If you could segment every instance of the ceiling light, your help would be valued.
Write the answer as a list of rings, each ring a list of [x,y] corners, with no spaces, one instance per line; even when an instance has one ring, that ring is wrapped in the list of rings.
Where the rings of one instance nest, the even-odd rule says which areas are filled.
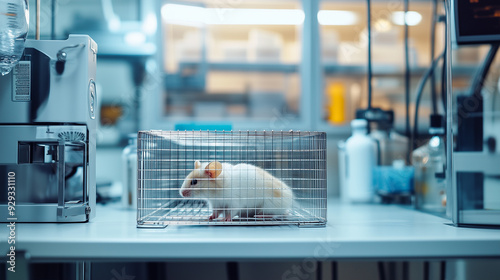
[[[353,25],[357,23],[358,21],[358,17],[356,13],[350,11],[332,10],[320,10],[317,15],[318,21],[320,25]]]
[[[412,26],[418,25],[421,22],[422,18],[421,14],[417,12],[413,11],[408,11],[406,15],[406,19],[407,25]],[[399,11],[397,12],[393,12],[392,15],[392,20],[394,24],[399,25],[404,25],[404,13],[403,11]]]
[[[179,24],[194,25],[208,24],[209,25],[300,25],[304,22],[305,16],[303,10],[293,9],[257,9],[207,8],[184,5],[172,4],[167,4],[162,7],[161,13],[163,20],[169,23]]]

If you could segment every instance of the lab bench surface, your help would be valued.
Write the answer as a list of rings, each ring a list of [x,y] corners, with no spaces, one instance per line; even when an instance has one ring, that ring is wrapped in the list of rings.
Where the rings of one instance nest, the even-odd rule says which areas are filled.
[[[277,259],[282,260],[311,258],[317,260],[346,259],[435,258],[457,258],[500,257],[500,229],[462,228],[451,226],[446,219],[395,205],[351,205],[335,201],[329,204],[327,226],[322,228],[300,228],[295,226],[169,226],[163,229],[150,229],[136,228],[136,212],[132,210],[124,210],[117,204],[98,206],[96,218],[87,223],[59,224],[44,224],[40,223],[16,224],[16,251],[27,251],[33,260],[173,260],[238,260]],[[8,228],[4,225],[0,230],[1,253],[5,256],[7,245]]]

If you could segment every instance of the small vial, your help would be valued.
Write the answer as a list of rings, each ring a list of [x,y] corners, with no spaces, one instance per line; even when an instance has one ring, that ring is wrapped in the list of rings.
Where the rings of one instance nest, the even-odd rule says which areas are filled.
[[[122,204],[125,208],[136,209],[137,207],[137,146],[137,136],[138,135],[134,134],[129,135],[129,140],[128,144],[124,149],[122,153],[122,183],[123,187],[122,198]]]

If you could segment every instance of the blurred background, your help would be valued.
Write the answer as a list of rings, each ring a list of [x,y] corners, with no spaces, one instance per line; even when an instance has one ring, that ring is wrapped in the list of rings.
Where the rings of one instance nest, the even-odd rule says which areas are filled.
[[[311,130],[326,131],[328,136],[329,195],[338,196],[337,142],[350,136],[349,122],[354,119],[356,110],[367,106],[367,38],[366,1],[339,1],[261,0],[207,1],[59,0],[41,6],[41,39],[65,39],[70,34],[89,34],[98,44],[97,86],[99,94],[100,124],[98,130],[98,182],[119,182],[121,177],[120,156],[129,134],[148,129],[189,129],[206,128],[242,130]],[[394,111],[394,129],[404,132],[405,119],[404,38],[403,1],[373,1],[372,14],[373,106]],[[411,100],[415,99],[416,85],[431,61],[433,1],[412,1],[408,12]],[[466,88],[475,67],[487,50],[483,45],[457,49],[454,53],[455,62],[454,83],[457,88]],[[423,135],[427,134],[430,99],[426,86],[421,103],[421,120],[419,128]],[[435,50],[440,53],[444,46],[444,25],[437,23],[435,30]],[[34,26],[35,9],[31,9],[31,26]],[[444,14],[442,5],[437,5],[437,13]],[[27,37],[34,37],[34,27]],[[415,106],[411,101],[410,114]],[[30,6],[35,7],[35,1],[30,1]]]
[[[405,16],[403,0],[373,0],[371,13],[372,81],[372,102],[369,101],[367,6],[363,0],[185,0],[53,0],[41,2],[41,39],[66,39],[69,34],[89,34],[98,45],[96,82],[100,117],[97,132],[97,182],[98,202],[120,199],[122,192],[124,152],[130,154],[131,138],[141,130],[279,130],[325,131],[327,135],[328,196],[333,199],[341,195],[342,168],[339,164],[339,145],[351,135],[350,121],[357,118],[356,111],[372,106],[390,112],[393,116],[387,130],[406,136],[411,126],[419,136],[410,147],[416,148],[431,138],[429,117],[431,113],[445,115],[441,63],[436,64],[431,84],[423,87],[419,111],[416,115],[417,86],[432,62],[445,49],[445,33],[443,0],[410,0],[409,11]],[[212,279],[226,279],[225,264],[217,263],[158,264],[152,263],[98,263],[92,268],[95,279],[118,279],[125,274],[121,269],[126,266],[131,279],[162,275],[177,279],[192,279],[203,275]],[[487,45],[458,46],[453,45],[453,91],[457,96],[470,88],[475,72],[491,48]],[[377,279],[377,262],[353,262],[346,260],[313,274],[299,278],[310,279],[333,277],[334,273],[341,279]],[[500,275],[497,260],[469,261],[448,261],[449,279],[493,279],[491,275]],[[302,263],[249,262],[241,265],[242,279],[285,279],[284,272]],[[415,260],[410,263],[411,279],[441,279],[443,269],[441,260],[426,263]],[[499,65],[496,58],[484,80],[485,98],[498,95]],[[398,279],[404,263],[388,261],[389,279]],[[403,157],[394,156],[386,165],[392,165],[394,160],[403,160],[403,165],[409,165],[410,148]],[[58,264],[50,264],[61,270],[60,278],[71,269]],[[35,25],[35,8],[30,8],[30,27]],[[445,210],[439,197],[437,202],[442,215]],[[31,27],[27,38],[34,38],[35,29]],[[30,7],[35,7],[36,0],[29,0]],[[409,33],[405,36],[405,17]],[[499,99],[493,99],[493,109]],[[431,99],[436,95],[438,105]]]

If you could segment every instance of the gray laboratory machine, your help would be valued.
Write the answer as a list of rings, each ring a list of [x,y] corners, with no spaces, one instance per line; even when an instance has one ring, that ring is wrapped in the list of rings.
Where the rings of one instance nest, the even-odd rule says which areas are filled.
[[[97,97],[95,82],[97,45],[88,35],[71,35],[65,40],[26,40],[24,54],[10,74],[0,77],[0,222],[85,222],[95,216],[96,192],[96,124]]]
[[[452,94],[451,74],[447,77],[448,90],[447,112],[448,164],[448,175],[451,179],[448,190],[448,203],[454,225],[462,226],[500,226],[500,146],[498,142],[500,138],[500,105],[498,95],[498,90],[492,90],[491,81],[486,79],[499,48],[500,40],[500,16],[496,12],[500,7],[497,1],[492,0],[480,1],[462,1],[454,0],[451,7],[452,16],[448,18],[448,26],[453,27],[453,40],[457,45],[490,44],[490,50],[484,60],[471,80],[470,90],[465,94]],[[451,44],[452,38],[451,34],[448,38],[448,61],[451,61]],[[449,73],[453,73],[450,62],[447,66]]]

